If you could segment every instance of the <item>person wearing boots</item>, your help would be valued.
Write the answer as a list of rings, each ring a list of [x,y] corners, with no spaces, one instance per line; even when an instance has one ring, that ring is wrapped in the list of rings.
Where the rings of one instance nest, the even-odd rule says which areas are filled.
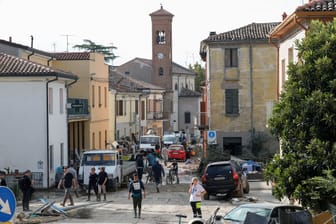
[[[97,202],[98,200],[98,189],[97,185],[98,175],[97,176],[95,167],[92,167],[89,176],[88,194],[88,201],[90,201],[91,191],[91,189],[93,189],[96,196]]]
[[[146,196],[145,188],[143,182],[140,180],[139,179],[137,174],[134,174],[133,177],[133,181],[130,183],[128,197],[129,200],[131,195],[133,200],[134,218],[141,218],[141,214],[142,196],[142,191],[143,193],[143,198],[147,197]],[[137,214],[137,210],[138,208],[138,212]]]
[[[32,185],[33,185],[31,178],[32,174],[30,170],[26,170],[28,171],[25,171],[22,179],[22,184],[21,188],[23,195],[22,201],[23,211],[30,211],[29,206],[29,202],[34,191],[35,191]]]
[[[102,200],[101,199],[101,195],[103,192],[104,197],[104,201],[106,201],[106,183],[107,185],[108,176],[106,172],[105,171],[105,167],[101,167],[100,170],[100,171],[98,175],[98,181],[97,179],[98,187],[98,201]]]
[[[73,198],[71,194],[71,190],[75,187],[75,182],[74,177],[70,171],[69,172],[69,167],[65,167],[64,170],[64,175],[62,181],[60,181],[58,188],[59,189],[63,186],[65,192],[63,201],[61,204],[61,206],[65,206],[65,204],[68,198],[69,198],[70,202],[69,206],[73,206],[74,204]]]

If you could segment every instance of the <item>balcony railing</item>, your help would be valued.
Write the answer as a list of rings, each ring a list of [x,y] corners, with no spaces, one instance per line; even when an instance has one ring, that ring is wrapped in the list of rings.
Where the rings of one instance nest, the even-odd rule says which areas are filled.
[[[88,104],[88,99],[70,98],[68,98],[67,102],[67,111],[69,116],[72,117],[83,116],[87,117],[89,115]]]
[[[161,120],[168,119],[169,117],[169,113],[159,112],[147,112],[147,120]]]

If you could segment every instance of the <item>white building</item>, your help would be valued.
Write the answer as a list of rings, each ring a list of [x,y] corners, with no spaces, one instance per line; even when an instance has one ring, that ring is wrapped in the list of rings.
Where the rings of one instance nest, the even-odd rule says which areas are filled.
[[[45,188],[50,187],[54,184],[55,168],[60,165],[67,165],[68,161],[67,116],[66,104],[67,100],[67,89],[71,83],[73,83],[78,79],[75,75],[52,69],[46,66],[5,54],[0,52],[0,125],[0,146],[1,154],[0,159],[1,169],[5,168],[13,172],[16,170],[20,173],[28,169],[32,171],[36,188]]]

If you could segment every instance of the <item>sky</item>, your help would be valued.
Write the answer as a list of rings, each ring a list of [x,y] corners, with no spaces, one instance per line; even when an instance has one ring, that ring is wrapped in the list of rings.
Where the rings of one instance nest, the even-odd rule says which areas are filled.
[[[10,36],[13,42],[29,46],[31,45],[31,35],[34,39],[33,48],[49,52],[74,52],[79,50],[72,48],[77,44],[82,44],[84,39],[89,39],[97,44],[117,46],[114,52],[118,57],[112,65],[120,65],[137,57],[151,59],[152,55],[151,42],[151,19],[149,14],[159,9],[162,3],[163,8],[174,15],[172,24],[173,40],[173,61],[187,68],[189,64],[202,63],[199,54],[200,42],[208,37],[210,31],[214,31],[218,34],[242,27],[255,22],[281,22],[284,11],[288,15],[292,14],[297,6],[304,4],[309,0],[175,0],[0,0],[0,39],[9,40]]]

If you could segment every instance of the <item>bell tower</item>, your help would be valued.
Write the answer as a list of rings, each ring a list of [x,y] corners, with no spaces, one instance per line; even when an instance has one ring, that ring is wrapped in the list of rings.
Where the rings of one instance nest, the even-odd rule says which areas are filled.
[[[172,19],[174,15],[164,9],[162,5],[161,5],[160,9],[150,14],[152,22],[152,76],[152,83],[156,85],[160,86],[168,90],[172,90]]]
[[[151,76],[152,84],[159,86],[165,89],[165,93],[163,97],[163,131],[172,130],[172,125],[171,121],[174,113],[173,110],[174,93],[173,95],[172,82],[173,77],[172,70],[172,19],[174,15],[167,11],[163,9],[162,4],[160,9],[150,14],[152,23],[152,72]]]

